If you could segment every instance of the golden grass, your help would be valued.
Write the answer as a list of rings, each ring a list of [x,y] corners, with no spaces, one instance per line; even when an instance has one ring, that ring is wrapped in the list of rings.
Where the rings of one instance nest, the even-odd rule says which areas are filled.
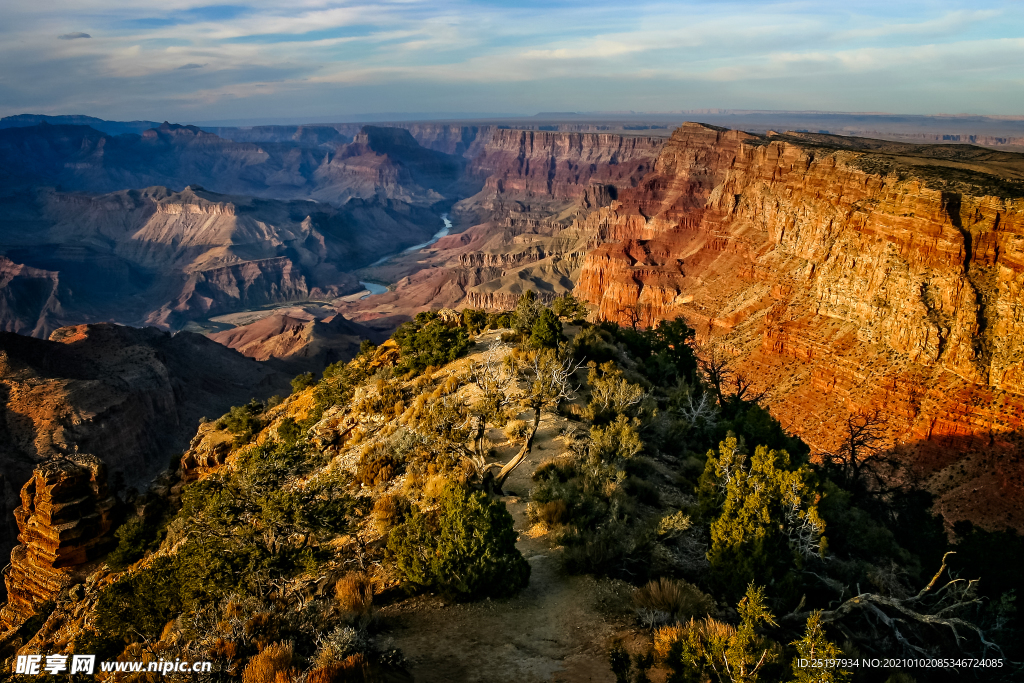
[[[282,683],[282,678],[285,683],[290,681],[289,669],[293,659],[293,649],[291,643],[271,643],[252,658],[243,672],[242,679],[243,683]]]
[[[714,600],[686,581],[663,577],[648,583],[634,592],[633,601],[636,608],[654,610],[670,614],[678,621],[705,616],[714,609]]]
[[[343,611],[362,615],[370,612],[373,604],[374,588],[372,579],[364,573],[353,572],[346,575],[337,581],[335,585],[335,595],[338,605]]]

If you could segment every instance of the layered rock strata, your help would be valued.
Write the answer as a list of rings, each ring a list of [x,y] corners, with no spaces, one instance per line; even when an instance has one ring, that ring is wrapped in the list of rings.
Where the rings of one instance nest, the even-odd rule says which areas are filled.
[[[36,468],[31,479],[21,489],[21,504],[14,512],[19,531],[18,544],[11,555],[11,562],[4,576],[8,600],[0,612],[0,635],[15,628],[34,613],[40,604],[55,597],[74,580],[75,569],[93,560],[110,549],[115,499],[108,493],[105,466],[94,456],[76,455],[47,462]]]
[[[574,200],[580,198],[592,183],[616,186],[629,186],[645,174],[657,156],[664,142],[662,138],[595,133],[575,133],[500,129],[494,131],[482,151],[471,163],[470,171],[486,179],[484,192],[526,196],[538,196]]]
[[[843,142],[818,135],[812,141],[791,135],[765,138],[688,123],[674,134],[643,183],[585,219],[588,229],[605,242],[587,255],[575,293],[594,304],[600,317],[645,325],[681,314],[697,329],[702,341],[733,357],[733,368],[771,390],[769,406],[784,425],[821,450],[833,449],[848,414],[880,408],[887,419],[890,445],[903,451],[940,496],[940,507],[953,519],[965,517],[1024,528],[1024,465],[1020,447],[1024,398],[1024,324],[1017,308],[1024,279],[1024,191],[1013,178],[1024,156],[967,149],[951,160],[952,149],[899,156],[842,148]]]

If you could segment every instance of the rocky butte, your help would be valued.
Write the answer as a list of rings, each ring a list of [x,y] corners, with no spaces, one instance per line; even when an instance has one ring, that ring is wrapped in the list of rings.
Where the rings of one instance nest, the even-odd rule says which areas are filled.
[[[995,526],[1024,527],[1024,463],[1020,446],[1024,403],[1024,326],[1019,308],[1024,271],[1024,156],[967,146],[917,146],[834,136],[793,134],[760,136],[688,123],[676,131],[641,184],[584,220],[603,243],[587,255],[575,292],[597,307],[598,317],[642,325],[682,315],[696,328],[706,351],[729,359],[730,369],[767,390],[771,412],[819,451],[835,448],[848,415],[881,410],[892,446],[940,498],[938,507],[949,520],[968,518]]]

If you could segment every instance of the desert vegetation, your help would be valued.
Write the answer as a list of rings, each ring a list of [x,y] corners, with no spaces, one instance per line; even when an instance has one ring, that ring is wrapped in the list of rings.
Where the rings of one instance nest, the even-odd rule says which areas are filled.
[[[892,475],[896,467],[871,439],[879,414],[850,419],[844,451],[816,458],[763,409],[751,382],[732,371],[727,358],[695,352],[692,330],[680,319],[646,329],[582,321],[580,303],[565,295],[548,308],[525,294],[514,311],[495,315],[479,311],[421,313],[380,346],[365,344],[354,361],[327,366],[321,377],[300,375],[287,399],[249,402],[204,425],[192,448],[227,443],[224,462],[122,524],[103,568],[87,585],[88,615],[74,636],[75,648],[91,648],[104,658],[177,657],[215,661],[218,679],[283,682],[404,680],[404,655],[389,644],[380,609],[431,593],[454,603],[514,600],[530,583],[532,568],[519,549],[520,531],[506,505],[510,476],[518,473],[529,533],[549,545],[562,577],[586,575],[632,587],[623,624],[640,636],[603,645],[617,681],[789,681],[872,680],[859,670],[808,671],[800,659],[875,656],[1003,658],[1005,681],[1017,674],[1021,631],[1015,607],[1020,539],[960,525],[950,531],[928,512],[928,496]],[[541,424],[558,425],[555,452],[535,450]]]

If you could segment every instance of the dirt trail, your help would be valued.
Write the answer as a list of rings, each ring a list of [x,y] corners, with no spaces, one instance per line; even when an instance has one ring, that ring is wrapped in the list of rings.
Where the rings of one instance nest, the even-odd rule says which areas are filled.
[[[469,604],[447,604],[436,596],[422,596],[382,609],[386,633],[408,658],[409,667],[417,683],[531,683],[538,682],[579,683],[613,683],[615,679],[608,665],[607,652],[612,638],[633,626],[628,611],[630,587],[625,583],[582,576],[567,576],[558,571],[560,548],[553,548],[547,537],[530,537],[526,509],[532,474],[541,461],[558,453],[554,439],[565,420],[544,414],[532,454],[511,474],[505,489],[520,495],[504,498],[520,535],[517,546],[531,565],[530,585],[516,598]]]

